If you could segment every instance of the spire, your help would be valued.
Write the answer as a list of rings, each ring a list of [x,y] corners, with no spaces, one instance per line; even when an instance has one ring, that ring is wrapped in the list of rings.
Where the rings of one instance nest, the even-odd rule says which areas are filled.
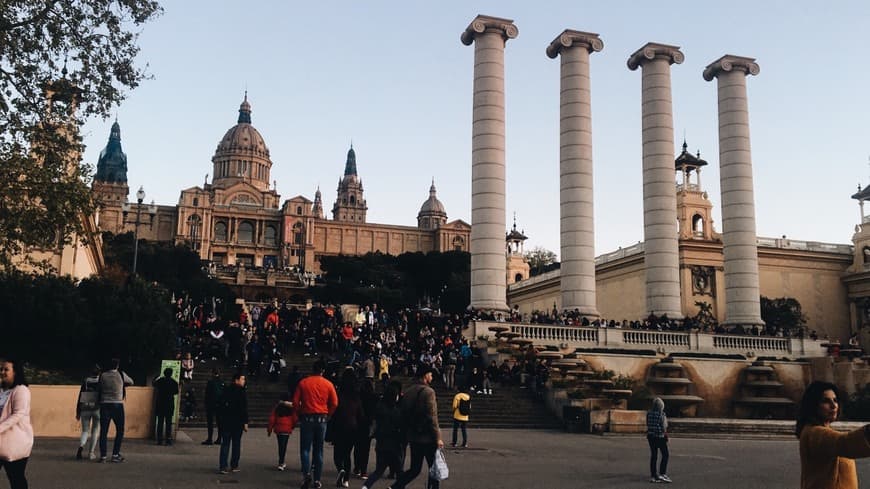
[[[352,175],[357,175],[357,171],[356,162],[355,152],[351,142],[351,146],[347,154],[346,166],[344,174],[345,176]]]
[[[430,193],[430,197],[436,197],[436,189],[434,181],[434,177],[433,177],[429,192]]]
[[[120,131],[120,126],[118,122],[116,118],[111,128],[109,140],[111,142],[116,141],[119,145],[121,140]]]
[[[685,138],[684,136],[684,140],[682,145],[682,149],[683,153],[686,153],[688,148],[687,143]]]
[[[127,157],[122,148],[120,126],[116,118],[115,122],[111,125],[110,135],[107,144],[100,154],[98,159],[96,175],[94,177],[95,180],[105,182],[117,182],[121,183],[127,181]]]
[[[251,123],[251,106],[248,100],[247,95],[247,91],[246,89],[243,102],[240,105],[239,112],[238,123]]]

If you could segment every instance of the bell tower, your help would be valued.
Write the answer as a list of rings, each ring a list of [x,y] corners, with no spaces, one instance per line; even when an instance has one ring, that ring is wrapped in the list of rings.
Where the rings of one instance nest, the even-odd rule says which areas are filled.
[[[677,198],[677,217],[679,225],[679,240],[714,240],[718,238],[713,229],[712,213],[713,205],[708,198],[708,193],[702,189],[700,169],[708,164],[705,160],[701,159],[699,151],[696,155],[690,153],[686,142],[684,140],[681,154],[675,159],[675,167],[678,177],[676,186]]]
[[[332,211],[334,220],[339,221],[346,221],[360,223],[366,223],[367,204],[364,198],[362,180],[358,177],[355,152],[352,145],[347,154],[346,165],[343,178],[339,182],[337,190],[337,197]]]

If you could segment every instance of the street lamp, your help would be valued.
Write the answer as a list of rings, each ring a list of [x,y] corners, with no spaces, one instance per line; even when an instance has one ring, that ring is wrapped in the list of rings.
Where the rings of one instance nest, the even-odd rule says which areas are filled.
[[[143,204],[145,197],[145,193],[144,189],[141,185],[136,194],[137,202],[135,212],[135,220],[128,222],[128,215],[132,209],[132,205],[126,202],[122,205],[124,223],[134,224],[134,255],[132,272],[135,277],[137,272],[138,250],[138,234],[139,226],[144,223],[141,219]],[[147,212],[149,216],[148,222],[149,228],[153,227],[153,222],[157,212],[157,207],[152,200],[152,204],[148,207]]]

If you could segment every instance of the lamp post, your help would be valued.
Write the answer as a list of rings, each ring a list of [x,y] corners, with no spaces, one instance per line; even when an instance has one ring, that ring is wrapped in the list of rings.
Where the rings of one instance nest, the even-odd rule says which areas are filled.
[[[122,207],[124,222],[134,225],[134,253],[132,273],[135,276],[137,272],[138,250],[138,234],[139,226],[143,223],[141,219],[142,215],[143,202],[145,198],[145,193],[144,189],[141,185],[136,194],[137,202],[135,212],[135,220],[131,222],[127,220],[129,212],[133,209],[129,203],[125,202]],[[147,210],[149,217],[148,223],[149,227],[153,227],[153,222],[157,212],[157,206],[152,202]]]

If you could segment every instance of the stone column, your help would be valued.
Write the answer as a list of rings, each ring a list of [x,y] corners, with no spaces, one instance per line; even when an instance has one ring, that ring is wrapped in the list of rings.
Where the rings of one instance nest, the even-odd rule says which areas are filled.
[[[667,314],[669,318],[683,318],[680,295],[678,240],[674,155],[676,150],[674,146],[670,64],[683,62],[684,56],[679,47],[653,43],[648,43],[630,56],[627,65],[632,71],[642,66],[642,150],[644,229],[644,254],[646,277],[646,298],[647,310],[657,315]]]
[[[466,45],[475,44],[474,59],[472,134],[472,224],[470,241],[471,263],[471,306],[478,309],[495,310],[507,310],[505,270],[506,266],[505,243],[506,220],[505,215],[505,118],[504,87],[504,48],[507,40],[517,37],[518,31],[512,20],[478,15],[461,35],[461,42]]]
[[[566,30],[547,46],[546,54],[553,59],[561,54],[560,69],[560,253],[561,258],[560,289],[563,309],[573,310],[578,309],[583,316],[597,318],[595,270],[594,235],[593,173],[589,58],[590,53],[603,50],[603,43],[597,34],[570,30]]]
[[[753,58],[749,58],[726,55],[707,66],[703,73],[704,79],[708,81],[718,78],[718,107],[719,129],[720,179],[722,205],[725,300],[725,324],[762,325],[760,309],[758,266],[753,182],[746,83],[746,75],[758,75],[760,68]]]

